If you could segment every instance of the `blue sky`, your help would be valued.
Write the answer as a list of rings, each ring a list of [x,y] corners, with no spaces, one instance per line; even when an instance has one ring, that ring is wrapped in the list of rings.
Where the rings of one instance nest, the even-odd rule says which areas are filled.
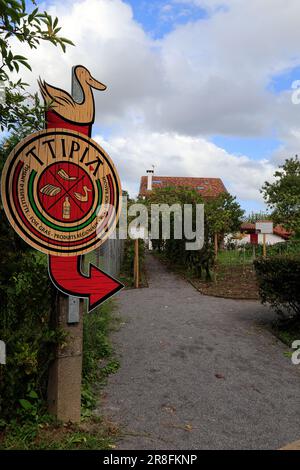
[[[160,0],[126,0],[126,3],[130,4],[133,10],[135,20],[142,25],[146,32],[156,39],[162,38],[166,34],[173,30],[176,26],[190,22],[196,21],[200,19],[204,19],[208,17],[208,13],[204,9],[194,5],[179,1],[175,2]]]
[[[291,88],[292,83],[300,78],[300,67],[296,65],[296,67],[289,69],[278,75],[275,74],[271,79],[269,85],[269,89],[272,93],[277,94],[283,91],[290,90]]]
[[[280,140],[270,137],[246,138],[230,136],[215,136],[211,138],[212,142],[228,151],[228,152],[239,156],[246,155],[254,159],[260,159],[269,158],[275,150],[279,148],[281,144]]]

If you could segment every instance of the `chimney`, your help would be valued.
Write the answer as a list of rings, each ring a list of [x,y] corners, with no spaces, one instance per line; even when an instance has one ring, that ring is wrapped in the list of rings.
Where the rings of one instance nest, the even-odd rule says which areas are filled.
[[[152,190],[152,178],[154,173],[154,169],[150,170],[147,170],[147,190]]]

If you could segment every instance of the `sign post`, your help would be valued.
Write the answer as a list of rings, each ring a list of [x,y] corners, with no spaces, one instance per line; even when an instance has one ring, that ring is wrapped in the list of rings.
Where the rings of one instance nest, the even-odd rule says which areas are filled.
[[[258,233],[251,233],[250,236],[250,242],[252,245],[252,249],[253,253],[252,254],[254,260],[256,256],[256,245],[258,245]]]
[[[145,237],[145,231],[144,227],[137,227],[133,226],[132,228],[131,226],[129,230],[130,236],[133,240],[134,238],[134,286],[135,288],[139,288],[140,269],[139,262],[139,240],[140,238],[144,239]]]
[[[70,339],[66,348],[58,353],[58,360],[51,370],[49,390],[50,402],[49,407],[59,419],[66,421],[77,421],[80,417],[80,404],[81,354],[83,304],[79,302],[79,312],[71,297],[70,305],[73,309],[71,315],[68,296],[88,299],[88,311],[92,310],[123,287],[121,283],[91,264],[87,275],[81,271],[82,255],[98,248],[109,236],[113,231],[119,218],[121,188],[118,174],[112,161],[106,152],[90,138],[95,112],[92,88],[105,91],[106,86],[93,78],[88,70],[82,66],[75,66],[73,70],[72,88],[74,97],[65,91],[41,81],[38,82],[45,102],[50,107],[46,114],[46,129],[35,133],[27,137],[16,146],[7,159],[2,174],[1,189],[3,205],[10,223],[18,234],[32,247],[48,255],[49,274],[53,283],[64,295],[59,296],[58,304],[57,323],[64,327],[70,334]],[[76,366],[80,374],[80,380],[75,379],[74,359],[80,357]],[[75,413],[66,401],[74,393]],[[67,398],[59,403],[63,395]]]
[[[264,259],[267,255],[266,238],[267,233],[268,234],[272,234],[273,232],[273,222],[269,221],[258,221],[257,223],[256,221],[255,227],[257,232],[263,234],[263,255]]]
[[[263,257],[265,258],[267,254],[266,243],[266,235],[267,234],[263,233]]]

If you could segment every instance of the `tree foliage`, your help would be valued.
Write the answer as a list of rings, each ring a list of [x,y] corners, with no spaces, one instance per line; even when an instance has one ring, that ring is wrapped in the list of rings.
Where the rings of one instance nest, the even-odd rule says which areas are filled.
[[[174,228],[175,214],[171,212],[171,224],[170,239],[166,240],[162,237],[162,218],[160,215],[160,236],[159,240],[153,240],[153,247],[164,252],[170,260],[183,265],[201,277],[203,269],[206,274],[206,278],[210,278],[210,269],[214,262],[214,255],[213,238],[215,233],[225,234],[235,230],[240,226],[243,211],[233,196],[228,193],[222,194],[216,198],[204,200],[197,190],[186,187],[168,187],[164,188],[156,188],[149,194],[144,202],[150,208],[151,204],[167,204],[171,206],[174,204],[180,204],[182,210],[184,204],[190,204],[192,207],[192,228],[195,232],[196,224],[196,204],[204,204],[204,243],[202,249],[192,250],[186,250],[186,242],[190,241],[185,238],[184,233],[184,227],[182,227],[182,239],[174,239]],[[182,217],[182,225],[185,223]]]
[[[252,212],[245,216],[243,219],[244,222],[251,223],[255,224],[256,222],[266,220],[270,220],[271,217],[269,213],[264,211],[256,212],[252,211]]]
[[[226,192],[221,194],[217,197],[208,201],[205,205],[205,210],[210,234],[214,233],[223,234],[228,234],[233,232],[239,230],[241,222],[244,212],[241,208],[235,197],[230,194]]]
[[[28,133],[29,129],[37,130],[43,121],[44,108],[39,104],[39,99],[37,94],[32,95],[26,91],[27,85],[21,78],[14,81],[11,76],[20,73],[22,67],[32,70],[30,64],[27,58],[15,52],[17,49],[18,42],[23,43],[28,45],[30,49],[36,49],[43,40],[51,43],[55,46],[60,46],[64,52],[67,45],[73,44],[70,40],[59,35],[61,28],[58,23],[58,18],[52,18],[46,11],[40,12],[37,6],[31,12],[28,8],[28,3],[24,0],[0,0],[0,50],[1,56],[0,77],[0,81],[5,88],[5,102],[0,105],[1,130],[14,131],[22,127],[23,131]],[[35,1],[31,2],[35,7]]]
[[[272,213],[272,220],[276,223],[282,224],[286,228],[291,230],[298,234],[300,233],[300,162],[297,154],[294,158],[286,159],[284,164],[276,171],[274,175],[276,179],[271,183],[266,181],[262,189],[263,196]]]

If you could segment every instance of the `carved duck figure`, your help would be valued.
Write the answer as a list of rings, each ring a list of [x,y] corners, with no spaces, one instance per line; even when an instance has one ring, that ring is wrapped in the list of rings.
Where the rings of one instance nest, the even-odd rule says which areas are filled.
[[[77,95],[78,91],[81,96],[80,101],[76,101],[69,93],[59,88],[50,85],[46,82],[39,79],[38,81],[41,92],[45,102],[50,108],[52,110],[64,119],[72,122],[76,122],[82,124],[92,124],[94,120],[95,109],[92,88],[99,90],[106,90],[106,85],[93,78],[88,70],[83,66],[79,65],[74,67],[73,72],[77,87]]]
[[[87,186],[83,186],[84,194],[78,193],[79,192],[74,192],[75,198],[82,202],[87,202],[88,200],[88,192],[91,192],[91,189],[87,188]]]

